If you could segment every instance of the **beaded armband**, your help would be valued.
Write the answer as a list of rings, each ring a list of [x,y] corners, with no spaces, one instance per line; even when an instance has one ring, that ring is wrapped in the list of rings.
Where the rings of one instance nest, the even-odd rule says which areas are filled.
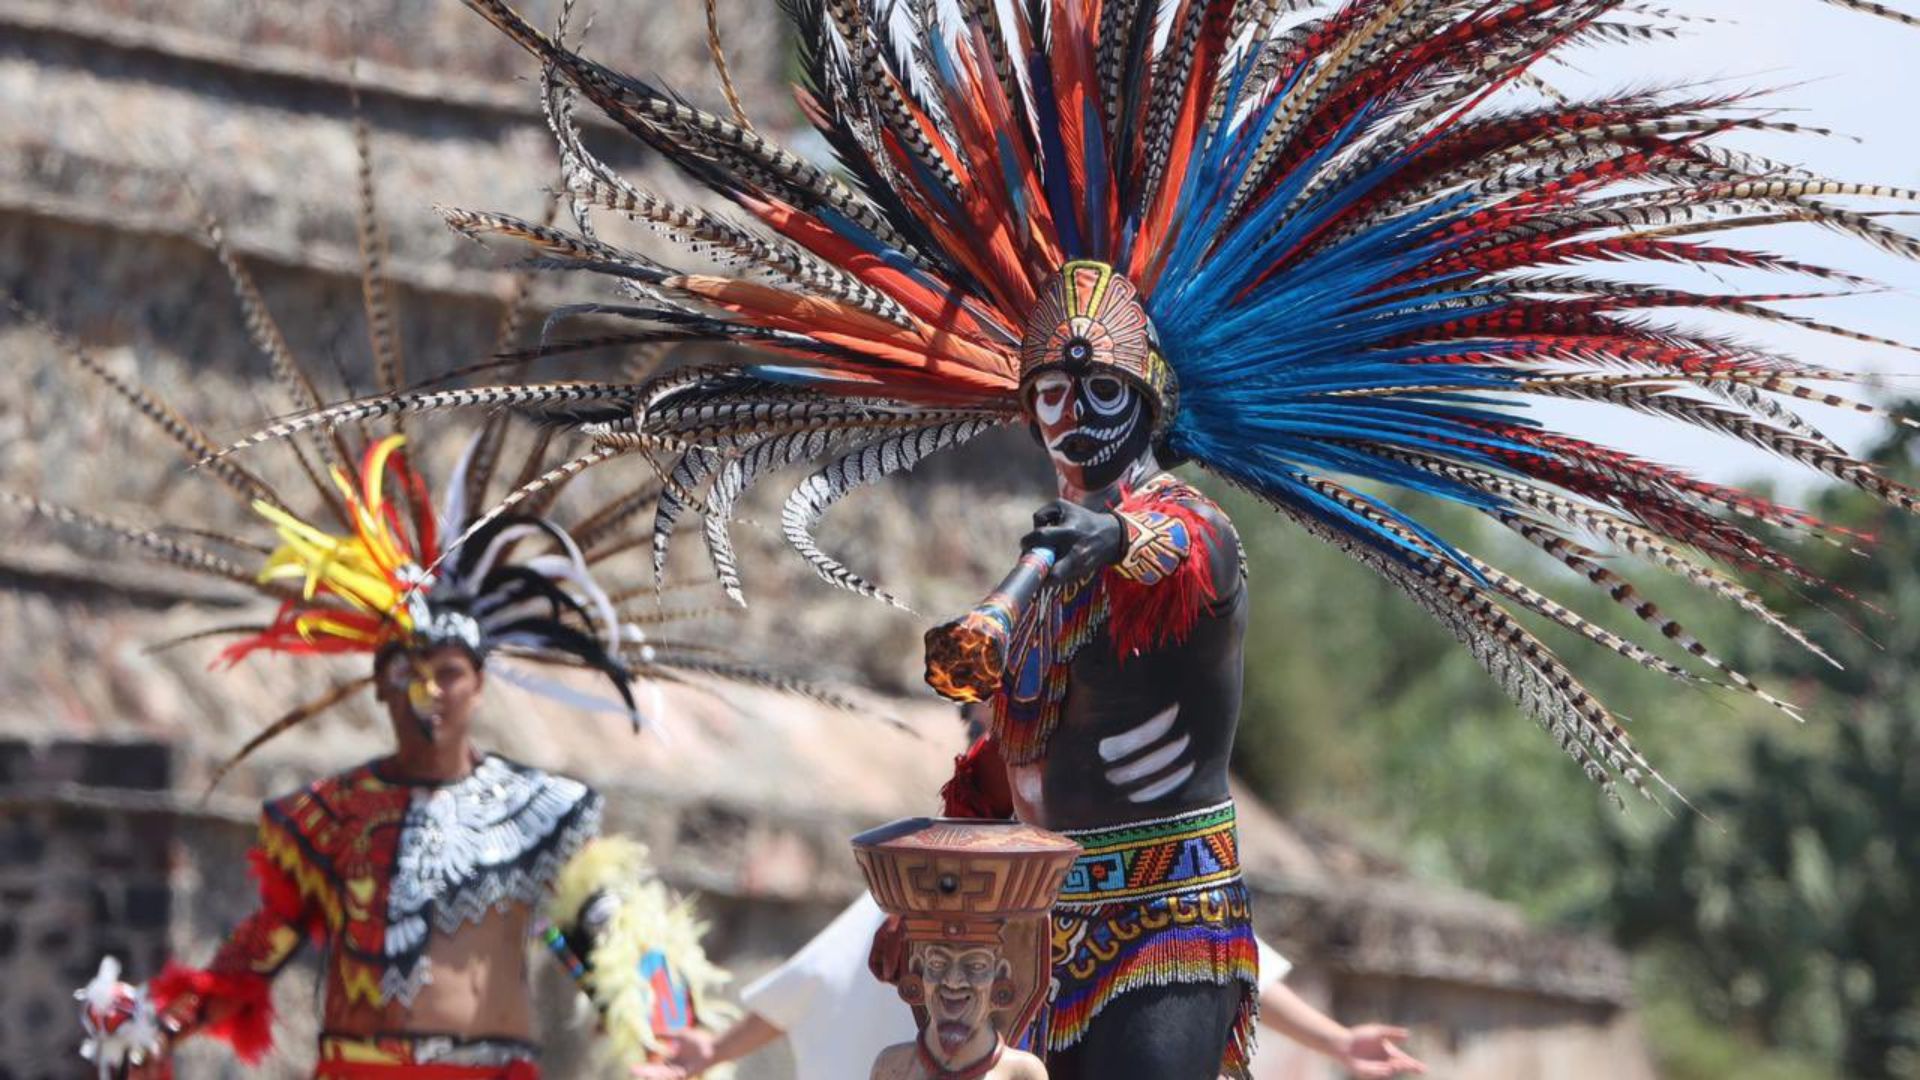
[[[1123,554],[1113,569],[1121,576],[1140,585],[1154,586],[1176,571],[1192,550],[1192,534],[1185,520],[1159,510],[1142,508],[1115,510],[1125,532]]]

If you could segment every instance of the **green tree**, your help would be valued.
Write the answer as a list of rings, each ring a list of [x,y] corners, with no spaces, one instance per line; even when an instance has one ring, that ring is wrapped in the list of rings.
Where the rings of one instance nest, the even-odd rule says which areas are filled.
[[[1540,632],[1625,719],[1644,751],[1697,807],[1652,811],[1634,799],[1618,814],[1504,698],[1452,638],[1375,575],[1246,501],[1229,502],[1255,569],[1244,719],[1235,764],[1260,793],[1302,818],[1329,820],[1420,872],[1511,900],[1545,920],[1608,929],[1639,953],[1649,1032],[1673,1077],[1768,1076],[1919,1077],[1920,863],[1920,526],[1848,488],[1821,494],[1820,515],[1878,537],[1870,558],[1816,542],[1793,550],[1836,594],[1812,599],[1785,588],[1767,589],[1769,603],[1835,653],[1844,671],[1808,654],[1737,610],[1698,597],[1683,583],[1621,563],[1645,594],[1755,676],[1808,708],[1804,727],[1745,697],[1680,687],[1547,627]],[[1522,566],[1567,605],[1644,640],[1644,628],[1500,530],[1421,506],[1449,537],[1503,566]],[[1894,475],[1912,475],[1906,436],[1876,452]]]
[[[1693,1000],[1702,1011],[1769,1043],[1823,1051],[1851,1078],[1920,1077],[1920,521],[1884,510],[1857,493],[1835,489],[1822,497],[1821,515],[1878,536],[1871,560],[1840,549],[1807,552],[1807,561],[1853,603],[1826,609],[1785,593],[1771,599],[1830,646],[1844,669],[1775,649],[1757,663],[1814,690],[1814,734],[1757,734],[1747,747],[1745,776],[1715,788],[1696,800],[1703,814],[1682,815],[1645,845],[1615,837],[1614,924],[1624,944],[1659,947],[1685,960]],[[1885,613],[1872,621],[1880,642],[1850,628],[1836,611],[1862,607]],[[1914,433],[1905,430],[1873,455],[1887,464],[1907,461]]]

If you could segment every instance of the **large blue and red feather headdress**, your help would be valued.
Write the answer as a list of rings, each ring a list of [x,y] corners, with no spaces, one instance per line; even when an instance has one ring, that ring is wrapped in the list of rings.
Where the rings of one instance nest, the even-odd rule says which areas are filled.
[[[1533,401],[1587,401],[1703,428],[1798,462],[1911,510],[1915,493],[1839,448],[1798,411],[1803,403],[1876,413],[1825,388],[1848,373],[1711,330],[1702,315],[1805,328],[1848,342],[1877,339],[1782,309],[1782,303],[1860,286],[1857,273],[1768,252],[1769,229],[1811,223],[1907,258],[1920,243],[1845,200],[1918,201],[1920,192],[1818,177],[1723,145],[1736,131],[1802,132],[1731,93],[1631,92],[1570,101],[1538,79],[1538,65],[1577,47],[1659,31],[1624,0],[1180,0],[967,0],[890,5],[883,18],[864,0],[783,0],[800,41],[802,107],[834,154],[828,166],[772,143],[740,116],[717,116],[541,34],[501,0],[467,2],[540,59],[578,231],[473,210],[447,212],[462,231],[526,241],[545,264],[600,272],[617,283],[632,342],[730,341],[752,348],[737,365],[670,372],[655,381],[516,385],[385,397],[310,414],[262,433],[261,439],[395,410],[564,403],[597,446],[554,477],[634,451],[671,461],[653,535],[658,567],[682,518],[698,512],[724,586],[741,594],[727,525],[744,489],[802,460],[825,462],[792,490],[782,518],[787,536],[829,581],[878,592],[811,541],[812,525],[843,494],[1018,417],[1022,344],[1068,263],[1102,264],[1136,291],[1179,396],[1160,430],[1164,449],[1245,488],[1395,583],[1452,630],[1595,778],[1649,774],[1610,714],[1510,611],[1523,608],[1643,665],[1680,678],[1717,677],[1771,699],[1652,606],[1603,558],[1608,549],[1640,556],[1803,642],[1733,572],[1808,582],[1812,576],[1752,525],[1853,542],[1797,510],[1562,430],[1527,409]],[[1445,539],[1356,481],[1421,492],[1478,510],[1607,591],[1683,654],[1672,659],[1596,625]],[[687,205],[642,188],[592,156],[569,117],[580,96],[714,193],[714,205]],[[1773,274],[1793,285],[1755,289],[1626,283],[1635,268]],[[628,217],[683,245],[687,259],[627,250],[585,226],[592,215]],[[1828,2],[1912,22],[1876,4]]]

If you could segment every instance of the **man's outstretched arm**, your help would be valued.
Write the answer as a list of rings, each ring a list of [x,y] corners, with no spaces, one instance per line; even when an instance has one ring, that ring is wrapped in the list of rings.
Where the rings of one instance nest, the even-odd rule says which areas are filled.
[[[165,1061],[175,1044],[190,1036],[204,1035],[227,1043],[242,1062],[257,1063],[271,1051],[273,1043],[272,981],[297,953],[316,923],[295,881],[267,857],[265,840],[274,823],[262,820],[263,843],[249,855],[261,905],[231,930],[211,960],[203,969],[169,961],[146,988],[91,986],[86,993],[89,1056],[108,1066],[136,1066],[130,1074],[134,1078],[169,1075]],[[143,1046],[109,1035],[127,1016],[113,1016],[116,999],[123,1014],[137,1001],[153,1010],[154,1027]]]
[[[698,1077],[715,1067],[734,1062],[758,1052],[787,1034],[784,1030],[756,1012],[748,1011],[716,1037],[709,1038],[697,1033],[675,1040],[668,1063],[650,1072],[645,1067],[634,1070],[633,1075],[644,1080],[662,1077],[677,1080],[682,1077]]]

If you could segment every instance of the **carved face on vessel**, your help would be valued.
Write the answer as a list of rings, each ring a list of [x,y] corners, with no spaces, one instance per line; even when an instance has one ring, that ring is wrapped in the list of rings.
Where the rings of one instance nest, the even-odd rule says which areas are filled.
[[[1109,486],[1146,455],[1172,415],[1175,400],[1172,372],[1160,355],[1153,327],[1134,287],[1107,264],[1081,260],[1066,265],[1030,315],[1022,345],[1022,403],[1035,435],[1048,451],[1057,472],[1071,488],[1092,492]]]
[[[1010,990],[995,992],[1011,978],[1011,966],[998,949],[983,945],[957,946],[935,941],[915,943],[909,971],[922,979],[930,1026],[944,1051],[956,1052],[974,1036],[992,1025],[991,1014],[998,998],[1010,997]]]

